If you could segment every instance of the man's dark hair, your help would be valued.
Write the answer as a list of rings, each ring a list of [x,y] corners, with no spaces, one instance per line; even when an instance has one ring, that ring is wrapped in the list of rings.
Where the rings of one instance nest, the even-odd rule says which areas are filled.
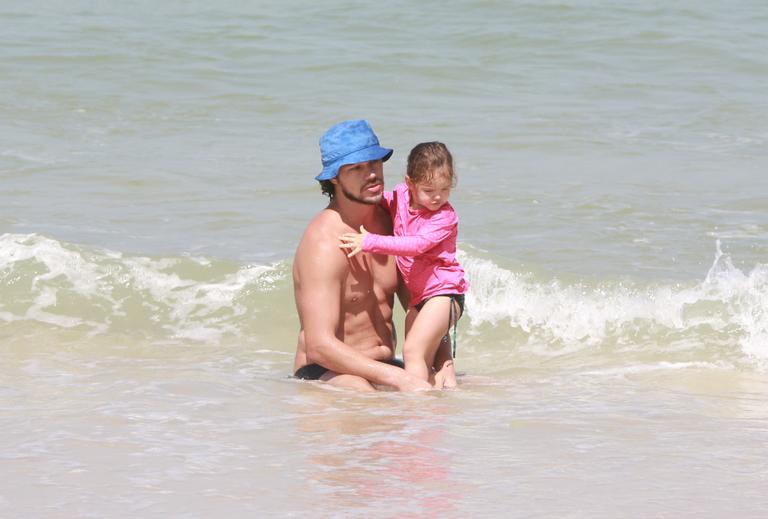
[[[330,179],[328,180],[321,180],[319,181],[321,188],[322,194],[326,195],[332,200],[335,195],[335,184],[332,183]]]

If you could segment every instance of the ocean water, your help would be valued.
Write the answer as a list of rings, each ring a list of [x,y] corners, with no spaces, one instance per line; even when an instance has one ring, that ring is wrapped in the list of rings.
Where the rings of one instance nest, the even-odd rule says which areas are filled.
[[[0,476],[0,517],[335,517],[768,517],[768,236],[768,5],[764,2],[550,1],[366,2],[115,2],[0,2]],[[346,118],[367,118],[394,155],[384,168],[389,188],[403,176],[406,153],[418,142],[441,139],[454,153],[459,181],[451,199],[460,216],[459,254],[472,286],[459,330],[460,387],[453,391],[363,395],[290,379],[297,327],[290,276],[293,251],[308,220],[326,204],[313,177],[321,170],[317,140],[327,127]]]

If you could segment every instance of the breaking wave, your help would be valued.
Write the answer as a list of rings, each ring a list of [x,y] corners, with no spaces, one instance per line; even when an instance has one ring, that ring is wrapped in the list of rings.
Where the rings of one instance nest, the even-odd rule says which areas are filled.
[[[287,350],[293,348],[297,323],[292,296],[289,259],[270,265],[245,265],[202,257],[145,257],[63,243],[38,234],[5,234],[0,237],[0,333],[12,336],[19,325],[73,330],[85,337],[116,334],[141,336],[153,342],[174,341],[199,341],[216,344],[228,337],[242,342],[260,333]],[[570,283],[503,268],[493,261],[462,251],[460,257],[472,286],[467,299],[467,318],[461,322],[460,331],[476,348],[494,349],[501,343],[514,348],[530,348],[543,355],[559,356],[575,352],[646,350],[663,351],[698,350],[702,354],[687,360],[694,362],[712,360],[705,352],[715,351],[714,360],[732,356],[768,365],[768,265],[759,264],[746,273],[735,266],[729,255],[722,252],[718,242],[713,263],[702,280],[675,284],[645,284],[631,280],[582,280]]]

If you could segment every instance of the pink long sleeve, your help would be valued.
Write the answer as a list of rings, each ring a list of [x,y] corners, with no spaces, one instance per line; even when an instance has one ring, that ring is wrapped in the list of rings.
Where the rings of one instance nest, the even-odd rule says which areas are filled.
[[[441,219],[441,222],[434,222],[438,225],[423,226],[418,235],[404,236],[387,236],[369,233],[365,237],[363,244],[363,251],[383,254],[403,256],[418,256],[430,250],[451,235],[455,224],[448,219]]]

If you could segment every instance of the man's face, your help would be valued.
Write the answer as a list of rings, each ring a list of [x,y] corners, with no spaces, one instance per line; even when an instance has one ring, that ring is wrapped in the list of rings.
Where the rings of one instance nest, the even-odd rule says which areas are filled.
[[[371,205],[379,203],[383,195],[384,186],[383,179],[383,164],[381,160],[375,160],[360,163],[345,165],[340,167],[338,175],[332,180],[341,191],[347,199],[361,203]]]

